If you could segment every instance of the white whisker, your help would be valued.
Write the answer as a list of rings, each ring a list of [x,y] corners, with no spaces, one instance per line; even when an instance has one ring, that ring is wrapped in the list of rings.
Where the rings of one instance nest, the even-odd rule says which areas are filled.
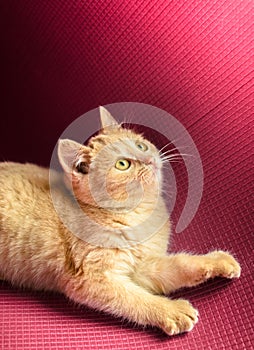
[[[176,153],[178,154],[174,153],[176,154],[168,154],[164,156],[161,157],[162,162],[163,161],[165,160],[176,159],[184,159],[186,157],[194,157],[193,155],[185,153]]]
[[[176,150],[180,152],[178,153],[182,153],[178,150],[185,148],[188,148],[184,146],[180,147],[176,147],[172,149],[167,150],[164,152],[162,154],[160,149],[159,154],[162,155],[172,152]]]
[[[172,144],[172,141],[168,143],[162,147],[159,151],[160,154],[161,152],[161,151],[171,144]]]
[[[163,161],[167,160],[176,159],[182,160],[184,158],[179,155],[167,155],[169,156],[162,157],[161,160]]]

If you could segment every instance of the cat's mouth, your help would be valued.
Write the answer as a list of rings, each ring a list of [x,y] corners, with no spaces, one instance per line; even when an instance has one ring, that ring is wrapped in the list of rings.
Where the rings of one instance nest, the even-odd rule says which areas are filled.
[[[155,158],[149,158],[145,163],[152,172],[155,177],[156,175],[156,177],[160,175],[161,170],[162,166]]]
[[[156,183],[159,184],[161,180],[161,166],[155,162],[152,164],[146,164],[146,169],[145,174],[142,178],[147,185],[151,185]]]
[[[149,169],[152,177],[154,178],[158,178],[159,174],[160,174],[160,170],[158,166],[156,165],[152,165],[154,166],[149,166]]]

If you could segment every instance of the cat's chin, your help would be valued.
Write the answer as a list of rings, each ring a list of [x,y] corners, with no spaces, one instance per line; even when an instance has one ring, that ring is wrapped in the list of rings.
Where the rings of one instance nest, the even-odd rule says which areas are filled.
[[[160,171],[158,170],[153,170],[153,171],[149,178],[146,178],[145,181],[142,182],[143,187],[145,188],[149,187],[150,190],[151,187],[155,190],[159,190],[161,188],[162,176]]]

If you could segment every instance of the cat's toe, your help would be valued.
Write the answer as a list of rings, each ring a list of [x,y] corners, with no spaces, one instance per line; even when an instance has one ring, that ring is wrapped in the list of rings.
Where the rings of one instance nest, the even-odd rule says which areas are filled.
[[[218,274],[219,276],[231,279],[234,278],[239,278],[241,274],[241,269],[240,265],[231,254],[221,251],[217,251],[212,253],[211,254],[214,259],[215,259],[216,263],[216,269],[218,270]]]
[[[198,311],[192,307],[190,303],[188,301],[182,300],[178,300],[176,301],[175,302],[174,311],[172,310],[166,319],[166,321],[164,327],[162,327],[167,334],[170,335],[174,335],[185,332],[188,332],[192,330],[194,326],[198,321]]]
[[[225,269],[225,273],[223,277],[230,278],[230,279],[235,278],[239,278],[241,274],[241,268],[239,264],[235,261],[232,265],[232,263],[229,263],[227,267]]]

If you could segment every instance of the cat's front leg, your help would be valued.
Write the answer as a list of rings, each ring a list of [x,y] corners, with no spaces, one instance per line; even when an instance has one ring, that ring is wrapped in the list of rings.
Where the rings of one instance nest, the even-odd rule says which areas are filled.
[[[183,287],[190,287],[198,285],[214,277],[219,276],[232,279],[240,277],[241,269],[239,263],[235,260],[233,256],[226,252],[220,251],[215,251],[204,255],[194,255],[182,253],[178,254],[161,257],[154,257],[148,258],[140,264],[137,269],[134,278],[140,284],[156,293],[162,293],[166,294]]]
[[[113,277],[101,279],[99,283],[94,280],[90,282],[87,281],[81,286],[79,281],[77,289],[74,282],[67,287],[66,292],[67,296],[78,303],[83,304],[98,310],[104,311],[116,316],[121,317],[140,325],[147,326],[147,325],[159,327],[169,335],[190,331],[198,321],[198,313],[187,300],[169,300],[168,298],[151,294],[146,290],[139,286],[130,279],[123,276],[113,276]]]

